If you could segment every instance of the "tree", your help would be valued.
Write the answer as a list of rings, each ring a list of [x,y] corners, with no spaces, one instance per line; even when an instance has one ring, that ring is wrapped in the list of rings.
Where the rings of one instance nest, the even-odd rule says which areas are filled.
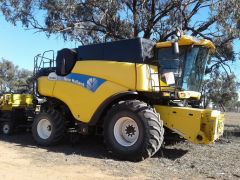
[[[31,71],[24,69],[19,69],[17,65],[16,67],[11,61],[4,59],[3,58],[1,62],[0,60],[0,93],[11,92],[15,92],[19,90],[28,89],[30,89],[31,84],[29,84],[29,81],[31,77],[32,73]]]
[[[237,59],[237,54],[233,50],[233,40],[240,39],[240,0],[147,0],[55,0],[26,0],[22,1],[12,0],[0,0],[0,9],[7,21],[15,25],[19,22],[25,27],[29,29],[33,28],[38,31],[45,32],[49,36],[52,34],[61,34],[65,40],[76,40],[84,44],[130,38],[141,37],[158,41],[165,41],[171,37],[175,28],[179,27],[184,31],[190,35],[211,40],[216,46],[217,52],[212,59],[212,63],[210,69],[217,72],[220,66],[228,72],[225,66],[228,67],[227,61],[233,61]],[[203,12],[207,15],[199,16]],[[226,78],[224,75],[220,78]],[[232,78],[232,75],[227,78]]]
[[[10,0],[0,0],[0,10],[5,15],[6,20],[16,25],[17,22],[21,22],[24,27],[31,28],[45,32],[49,35],[58,33],[62,34],[65,39],[74,39],[86,44],[95,42],[99,42],[138,37],[143,37],[149,39],[153,39],[157,41],[165,41],[173,34],[173,30],[178,27],[192,35],[212,40],[216,45],[220,54],[218,58],[221,63],[228,60],[234,60],[235,56],[232,46],[232,41],[240,37],[240,0],[147,0],[89,0],[26,0],[22,1]],[[200,20],[195,18],[204,11],[209,16],[202,16]],[[45,17],[43,21],[39,16]]]
[[[220,73],[216,71],[210,75],[210,78],[203,83],[205,84],[203,93],[204,92],[205,106],[206,106],[211,102],[215,105],[225,110],[226,107],[230,107],[233,105],[235,105],[238,100],[238,95],[237,90],[239,85],[238,84],[236,80],[236,78],[234,74],[228,75],[224,74],[220,74]]]
[[[234,52],[232,44],[233,40],[240,37],[240,4],[239,0],[147,0],[77,0],[0,0],[0,10],[8,21],[15,25],[20,21],[25,28],[32,28],[44,32],[49,36],[52,34],[61,34],[65,40],[76,40],[84,44],[137,37],[143,37],[148,39],[152,39],[156,41],[165,41],[171,37],[175,28],[179,27],[190,35],[212,40],[216,45],[218,52],[215,56],[213,63],[210,68],[212,70],[217,69],[223,65],[228,66],[226,62],[236,60],[236,52]],[[207,16],[203,16],[199,19],[201,13],[208,14]],[[44,19],[39,18],[40,16]]]

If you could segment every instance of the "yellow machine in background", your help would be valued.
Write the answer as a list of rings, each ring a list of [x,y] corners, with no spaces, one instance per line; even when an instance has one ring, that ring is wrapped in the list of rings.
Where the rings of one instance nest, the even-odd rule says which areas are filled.
[[[57,61],[47,59],[47,62],[41,59],[41,61],[35,60],[36,93],[40,99],[44,99],[40,112],[35,118],[32,127],[33,136],[38,144],[46,146],[58,143],[70,128],[81,134],[92,132],[103,135],[109,150],[120,158],[130,160],[141,160],[151,156],[159,150],[163,141],[164,128],[169,129],[193,143],[206,144],[213,142],[223,133],[223,115],[218,111],[206,110],[192,107],[199,107],[200,89],[209,55],[215,48],[211,41],[201,40],[186,36],[182,36],[178,42],[166,42],[157,43],[141,38],[84,46],[74,49],[64,49],[58,52]],[[172,50],[174,46],[179,48],[179,53]],[[44,66],[48,62],[48,68]]]
[[[0,109],[3,111],[10,111],[15,108],[23,108],[32,107],[32,99],[33,99],[31,94],[12,94],[8,93],[10,94],[3,94],[0,98]]]
[[[24,127],[31,126],[31,122],[28,122],[29,117],[29,111],[34,111],[33,109],[33,105],[32,100],[33,98],[31,94],[20,94],[8,93],[1,96],[0,97],[0,118],[1,132],[4,134],[8,135],[12,133],[15,129],[18,129]]]

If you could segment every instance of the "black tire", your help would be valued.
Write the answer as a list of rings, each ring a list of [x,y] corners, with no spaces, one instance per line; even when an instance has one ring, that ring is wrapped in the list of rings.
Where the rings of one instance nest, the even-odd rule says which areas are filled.
[[[43,109],[34,119],[34,121],[32,125],[32,132],[34,140],[40,145],[44,146],[48,146],[57,144],[58,143],[63,139],[65,132],[65,122],[63,117],[59,111],[55,109],[51,108],[49,109]],[[43,120],[47,120],[46,122],[50,123],[49,128],[50,130],[48,131],[51,131],[49,136],[43,137],[39,131],[38,133],[38,126]],[[41,129],[40,127],[42,126],[39,126],[40,130]]]
[[[3,122],[1,125],[1,130],[2,134],[6,135],[10,135],[13,134],[13,128],[14,130],[13,125],[13,123],[9,121],[5,121],[7,122]]]
[[[145,103],[137,100],[128,100],[114,105],[108,112],[104,120],[104,136],[105,142],[109,150],[119,158],[124,160],[135,161],[140,161],[149,157],[153,156],[160,148],[162,144],[164,131],[163,124],[160,119],[160,115],[152,108]],[[134,125],[130,125],[126,126],[126,129],[120,128],[122,131],[126,132],[127,136],[131,136],[131,138],[134,133],[138,134],[138,138],[134,141],[129,144],[126,140],[127,147],[123,142],[121,145],[119,138],[115,134],[117,131],[113,128],[117,128],[119,123],[122,119],[128,117],[130,121],[137,125],[137,129],[135,126],[134,129],[133,134],[129,134],[127,128],[131,127],[132,130]]]

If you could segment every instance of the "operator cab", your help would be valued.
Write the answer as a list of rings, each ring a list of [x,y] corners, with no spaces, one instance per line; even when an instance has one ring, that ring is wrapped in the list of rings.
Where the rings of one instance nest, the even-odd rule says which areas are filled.
[[[209,58],[209,55],[215,48],[211,41],[205,40],[201,40],[186,36],[183,36],[179,41],[179,54],[175,54],[173,51],[172,44],[170,41],[157,43],[156,46],[156,58],[159,65],[159,69],[161,80],[166,84],[165,91],[181,91],[191,93],[196,95],[197,93],[201,91],[201,86],[205,72],[206,64]]]
[[[159,61],[160,65],[160,71],[163,76],[162,75],[162,80],[166,82],[166,83],[171,86],[175,84],[169,83],[167,82],[165,77],[164,75],[167,73],[172,73],[174,76],[177,88],[182,90],[191,91],[199,91],[201,82],[202,82],[205,70],[205,66],[209,56],[209,51],[210,50],[205,47],[197,46],[181,46],[180,49],[180,53],[178,57],[172,52],[172,48],[163,48],[158,50],[157,53],[157,60]]]

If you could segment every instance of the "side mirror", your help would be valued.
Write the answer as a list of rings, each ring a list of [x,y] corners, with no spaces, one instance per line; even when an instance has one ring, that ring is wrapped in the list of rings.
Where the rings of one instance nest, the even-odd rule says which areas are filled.
[[[177,41],[174,41],[172,44],[174,54],[177,55],[179,55],[179,45]]]
[[[173,52],[175,55],[179,55],[180,51],[179,52],[179,47],[178,40],[180,39],[181,35],[180,29],[179,31],[178,28],[175,32],[175,33],[172,37],[172,44]]]

